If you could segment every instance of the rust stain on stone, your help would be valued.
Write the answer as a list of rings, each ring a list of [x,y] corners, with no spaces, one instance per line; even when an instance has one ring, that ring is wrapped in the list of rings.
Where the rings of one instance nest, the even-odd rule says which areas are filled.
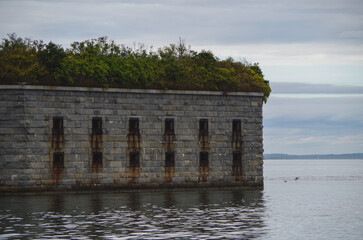
[[[169,151],[165,153],[165,158],[164,175],[164,181],[167,182],[172,182],[175,175],[175,152],[173,151]]]
[[[170,132],[165,132],[164,135],[164,139],[163,144],[165,148],[165,150],[166,152],[173,151],[173,150],[175,147],[175,137],[174,133]]]
[[[127,136],[127,143],[129,151],[132,152],[138,150],[139,150],[141,143],[141,138],[139,134],[130,134],[130,132]]]
[[[165,166],[164,169],[164,181],[167,182],[172,182],[174,177],[175,177],[175,167],[173,166]]]
[[[232,146],[233,148],[240,149],[242,146],[242,139],[241,132],[233,132],[232,141]]]
[[[96,178],[92,178],[90,181],[90,183],[93,185],[101,183],[100,182],[100,180],[97,176]]]
[[[140,167],[130,167],[132,166],[128,167],[128,169],[127,178],[129,183],[136,183],[138,178],[140,177]]]
[[[209,153],[207,152],[200,152],[199,167],[199,172],[198,181],[201,182],[207,182],[209,175]]]
[[[90,168],[91,173],[102,173],[103,171],[103,136],[101,131],[92,131],[92,133],[90,139],[90,143],[92,150],[92,155],[91,170]],[[98,180],[94,180],[97,182],[98,182]],[[94,181],[93,184],[95,183]]]
[[[243,177],[242,158],[242,154],[243,148],[241,120],[239,119],[234,119],[232,125],[232,147],[234,150],[233,155],[232,172],[232,176],[233,176],[235,181],[241,181],[243,180],[242,175]]]
[[[232,177],[233,176],[235,181],[242,181],[243,179],[243,171],[242,160],[242,156],[241,152],[237,151],[236,151],[234,152],[233,153],[232,173]]]
[[[97,164],[93,163],[92,162],[91,173],[102,173],[103,171],[102,162],[101,164]]]
[[[62,152],[54,152],[53,155],[52,175],[52,180],[53,184],[58,184],[61,182],[62,176],[64,169],[64,153]]]
[[[199,172],[198,181],[201,182],[207,182],[209,175],[209,167],[207,166],[199,166]]]
[[[169,123],[170,126],[164,132],[164,139],[163,143],[165,150],[165,154],[164,173],[164,182],[168,183],[172,182],[174,177],[175,177],[175,154],[174,149],[175,149],[174,120],[170,121],[170,120],[168,121],[173,123],[171,124]]]
[[[53,127],[52,132],[52,134],[51,147],[55,149],[60,149],[64,147],[64,138],[63,129],[54,129]]]
[[[52,172],[53,173],[52,176],[52,180],[54,184],[59,184],[61,181],[62,177],[61,177],[63,173],[64,168],[62,167],[53,167]]]
[[[92,134],[91,137],[91,147],[94,153],[95,152],[102,152],[103,146],[103,141],[102,134]]]
[[[199,135],[199,148],[203,151],[208,151],[209,147],[210,147],[209,140],[209,136],[207,135]]]
[[[140,155],[141,137],[139,133],[139,131],[129,131],[129,133],[127,136],[127,146],[128,144],[127,153],[128,161],[127,174],[127,178],[129,183],[136,183],[138,178],[140,177]]]
[[[233,176],[235,181],[242,181],[242,166],[232,166],[232,176]]]

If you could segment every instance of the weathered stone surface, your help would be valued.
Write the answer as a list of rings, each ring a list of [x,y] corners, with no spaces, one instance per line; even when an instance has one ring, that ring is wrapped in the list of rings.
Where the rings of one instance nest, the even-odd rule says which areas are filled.
[[[262,103],[263,97],[261,93],[230,93],[199,91],[172,91],[125,89],[107,89],[74,87],[18,86],[1,85],[0,90],[0,191],[31,190],[59,190],[106,187],[111,188],[147,187],[164,186],[170,187],[213,186],[244,186],[263,187]],[[235,118],[241,121],[241,143],[233,144],[232,122]],[[232,176],[233,155],[240,151],[242,161],[240,177]],[[53,136],[53,117],[62,117],[63,130],[61,138]],[[95,116],[102,119],[102,133],[100,137],[93,135],[92,120]],[[139,118],[139,135],[129,135],[129,122],[131,118]],[[199,134],[199,119],[208,119],[208,135],[201,138]],[[174,133],[172,137],[165,135],[165,119],[174,118]],[[166,152],[175,152],[171,167],[166,167]],[[200,152],[208,152],[208,160],[207,167],[202,168]],[[131,163],[130,152],[139,152],[138,162]],[[101,153],[102,157],[95,160],[94,152]],[[57,153],[60,157],[57,161],[53,158]]]

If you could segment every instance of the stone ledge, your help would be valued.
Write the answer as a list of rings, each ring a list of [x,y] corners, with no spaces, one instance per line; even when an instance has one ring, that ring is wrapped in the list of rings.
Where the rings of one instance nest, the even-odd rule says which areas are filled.
[[[159,94],[194,95],[203,95],[226,96],[250,96],[263,97],[264,95],[263,93],[255,92],[235,92],[213,91],[209,91],[187,90],[169,90],[147,89],[134,89],[112,88],[107,88],[109,89],[104,88],[86,87],[77,87],[55,86],[49,86],[27,85],[0,85],[0,90],[36,90],[59,91],[68,91],[89,92],[93,92],[116,93],[134,93],[155,94]]]
[[[208,183],[193,182],[185,183],[153,183],[117,184],[93,184],[71,185],[52,185],[30,186],[0,186],[0,193],[4,195],[40,194],[67,193],[112,192],[126,192],[149,191],[153,191],[168,190],[173,191],[201,189],[228,189],[251,190],[263,190],[264,186],[263,181],[247,182],[222,182]]]

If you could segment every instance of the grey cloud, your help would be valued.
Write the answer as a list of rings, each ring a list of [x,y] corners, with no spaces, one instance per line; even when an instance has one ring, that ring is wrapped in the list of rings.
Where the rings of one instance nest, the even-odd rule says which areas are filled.
[[[363,104],[363,96],[339,97],[318,97],[304,98],[282,97],[283,94],[276,97],[272,97],[264,107],[264,144],[266,153],[280,152],[305,154],[314,153],[338,153],[359,152],[363,146],[363,112],[361,111]]]
[[[339,85],[341,86],[330,84],[318,84],[300,83],[278,82],[271,82],[270,85],[273,90],[273,94],[310,94],[363,94],[363,86],[359,86]]]
[[[363,95],[353,96],[344,96],[338,97],[334,95],[330,97],[315,97],[315,96],[303,98],[283,97],[283,94],[278,96],[272,96],[264,106],[264,119],[268,120],[273,119],[283,118],[287,121],[309,121],[313,120],[320,121],[323,119],[326,121],[353,121],[351,120],[359,121],[363,126],[363,111],[361,110],[363,105]]]
[[[314,154],[349,153],[360,152],[363,147],[363,134],[360,132],[349,133],[345,132],[339,133],[333,132],[329,133],[315,130],[316,129],[304,128],[296,128],[292,129],[280,128],[269,128],[264,130],[264,145],[265,153],[277,153],[300,154]]]
[[[9,32],[28,33],[42,36],[47,36],[46,30],[56,25],[64,29],[60,30],[75,38],[92,35],[97,38],[102,32],[112,38],[122,39],[126,38],[135,41],[147,41],[152,38],[160,41],[174,39],[180,36],[195,44],[226,44],[266,42],[302,42],[331,40],[339,38],[343,39],[350,38],[351,34],[346,33],[362,30],[362,12],[357,10],[362,4],[358,1],[345,1],[343,5],[340,1],[317,1],[241,1],[233,0],[221,1],[211,0],[187,1],[183,0],[175,1],[160,1],[64,1],[60,2],[48,1],[0,1],[0,21],[0,34],[4,35]],[[69,22],[77,23],[83,27],[70,26]],[[358,34],[353,34],[355,40]]]

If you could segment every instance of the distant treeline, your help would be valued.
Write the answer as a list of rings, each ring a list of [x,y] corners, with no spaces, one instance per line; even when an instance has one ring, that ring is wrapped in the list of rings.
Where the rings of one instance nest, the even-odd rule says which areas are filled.
[[[298,155],[280,154],[264,154],[264,159],[363,159],[363,153],[353,153],[351,154],[336,154],[316,155]]]
[[[155,51],[142,45],[132,48],[117,44],[106,37],[78,42],[73,42],[68,50],[52,42],[46,43],[41,41],[18,37],[14,34],[9,34],[7,38],[2,39],[0,46],[0,84],[16,84],[23,81],[29,84],[87,86],[92,87],[97,86],[106,87],[138,88],[196,90],[227,91],[263,92],[266,101],[271,91],[269,84],[257,63],[252,63],[235,61],[231,58],[220,60],[209,51],[193,51],[181,41],[177,44],[171,44]]]

